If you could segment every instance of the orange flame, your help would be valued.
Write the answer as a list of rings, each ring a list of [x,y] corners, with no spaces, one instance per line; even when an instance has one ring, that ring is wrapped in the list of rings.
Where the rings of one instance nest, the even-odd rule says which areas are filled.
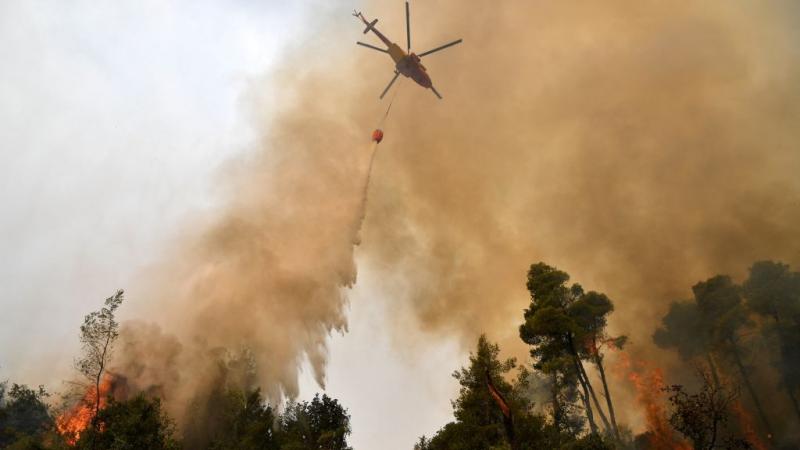
[[[689,444],[678,439],[671,428],[664,410],[664,391],[665,385],[661,369],[651,367],[643,361],[633,361],[626,351],[619,350],[620,359],[616,371],[624,374],[625,378],[633,384],[637,394],[637,402],[644,408],[645,416],[650,433],[650,448],[661,450],[670,450],[675,449],[688,450],[692,448]]]
[[[79,439],[82,432],[89,427],[94,417],[94,410],[96,402],[96,390],[94,386],[89,386],[81,399],[70,409],[61,415],[56,420],[56,426],[59,434],[62,435],[70,446],[75,445]],[[104,408],[107,402],[107,398],[112,389],[112,377],[107,375],[101,382],[100,387],[100,409]]]

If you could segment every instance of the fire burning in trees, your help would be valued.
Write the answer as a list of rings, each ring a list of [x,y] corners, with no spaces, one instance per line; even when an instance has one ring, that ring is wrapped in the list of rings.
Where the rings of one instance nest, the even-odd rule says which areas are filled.
[[[619,354],[619,360],[615,371],[633,384],[637,394],[636,400],[644,409],[650,435],[650,444],[652,448],[660,450],[678,449],[683,450],[691,450],[691,446],[677,438],[672,430],[664,410],[664,390],[665,386],[662,369],[654,368],[644,361],[633,361],[629,354],[623,350],[617,349]]]
[[[94,417],[96,401],[96,390],[94,386],[90,386],[79,401],[71,408],[56,419],[56,426],[58,431],[65,439],[69,445],[75,445],[80,437],[81,433],[89,427]],[[115,377],[111,375],[106,375],[101,382],[99,391],[100,393],[99,404],[101,409],[105,407],[107,403],[109,395],[114,391]]]

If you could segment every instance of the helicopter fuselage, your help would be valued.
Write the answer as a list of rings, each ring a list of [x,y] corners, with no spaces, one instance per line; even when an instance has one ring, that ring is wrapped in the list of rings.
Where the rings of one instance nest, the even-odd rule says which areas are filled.
[[[420,59],[415,53],[405,53],[397,44],[392,43],[388,50],[395,63],[396,70],[401,74],[411,79],[424,88],[430,88],[432,85],[432,81]]]
[[[395,70],[406,77],[410,78],[418,84],[426,89],[432,87],[432,81],[420,59],[415,53],[408,53],[395,43],[390,40],[374,27],[374,23],[371,24],[362,18],[367,27],[367,31],[373,31],[378,38],[387,46],[387,52],[395,63]]]

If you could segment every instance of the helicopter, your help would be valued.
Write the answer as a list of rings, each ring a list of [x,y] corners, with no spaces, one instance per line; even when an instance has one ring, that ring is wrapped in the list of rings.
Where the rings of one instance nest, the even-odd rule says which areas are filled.
[[[421,58],[431,54],[461,43],[462,39],[456,40],[419,54],[411,53],[410,19],[409,4],[406,0],[405,5],[406,19],[407,47],[405,51],[398,45],[390,40],[374,27],[379,19],[368,21],[361,12],[354,11],[353,16],[359,18],[366,26],[363,33],[367,34],[370,30],[388,47],[385,49],[359,41],[357,44],[389,55],[395,63],[394,76],[378,98],[383,99],[386,94],[400,75],[410,78],[423,88],[430,89],[441,100],[441,95],[434,87],[425,67],[421,62]]]

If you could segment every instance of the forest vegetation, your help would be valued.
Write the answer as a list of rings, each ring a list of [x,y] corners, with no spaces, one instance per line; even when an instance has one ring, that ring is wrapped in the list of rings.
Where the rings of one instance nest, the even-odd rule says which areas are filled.
[[[530,265],[526,285],[531,301],[519,318],[518,338],[528,346],[531,355],[525,362],[501,356],[501,348],[482,333],[464,366],[452,373],[460,388],[452,402],[453,419],[431,436],[420,436],[414,450],[641,449],[787,449],[800,447],[798,392],[800,388],[800,274],[779,261],[754,262],[741,284],[726,275],[717,275],[691,286],[691,298],[673,301],[652,335],[653,344],[680,357],[681,368],[643,370],[628,352],[628,337],[608,333],[608,322],[616,305],[607,295],[570,282],[569,274],[542,262]],[[0,449],[313,449],[346,450],[351,429],[349,412],[340,401],[319,393],[310,401],[271,404],[254,382],[256,367],[247,352],[218,354],[214,379],[186,405],[184,417],[169,417],[162,391],[155,385],[146,390],[129,384],[125,374],[112,369],[121,349],[116,346],[120,331],[115,315],[125,296],[119,290],[98,310],[87,314],[79,330],[81,353],[76,360],[76,377],[67,393],[56,395],[43,388],[5,381],[0,384]],[[623,408],[610,377],[621,370],[634,388],[648,426],[637,434],[621,420]],[[608,367],[613,353],[616,367]]]

